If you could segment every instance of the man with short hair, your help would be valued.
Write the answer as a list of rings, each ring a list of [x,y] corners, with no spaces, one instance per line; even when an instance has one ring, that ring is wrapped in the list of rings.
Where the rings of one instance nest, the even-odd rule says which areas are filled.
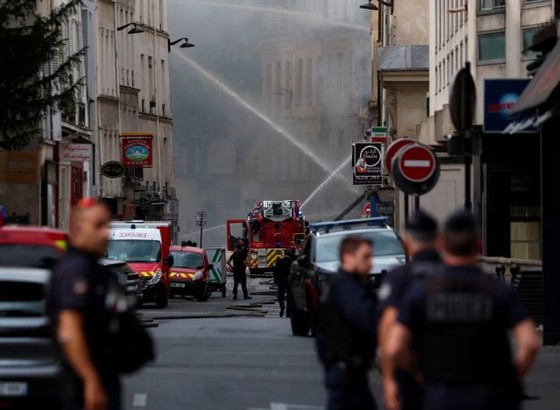
[[[248,253],[244,242],[240,237],[235,244],[234,251],[228,260],[227,264],[232,269],[234,278],[233,299],[236,300],[237,298],[238,287],[240,284],[244,295],[244,299],[248,300],[252,299],[248,293],[247,284],[247,278],[246,273]]]
[[[406,291],[414,281],[422,280],[432,275],[440,274],[443,268],[443,264],[437,250],[436,241],[438,234],[438,225],[436,220],[427,212],[420,210],[410,216],[405,226],[403,241],[407,254],[411,260],[404,266],[398,267],[389,272],[383,280],[379,293],[380,304],[379,341],[381,355],[383,355],[384,344],[391,330],[397,322],[398,312],[398,307]],[[399,385],[400,398],[403,410],[411,410],[420,409],[422,403],[421,388],[417,380],[417,370],[415,366],[416,359],[413,353],[407,361],[403,361],[396,372],[396,378]]]
[[[106,206],[92,198],[84,198],[72,210],[69,224],[70,244],[68,252],[62,257],[53,274],[52,287],[52,300],[55,317],[57,339],[62,350],[61,397],[63,410],[120,410],[121,398],[119,375],[112,365],[107,355],[111,312],[107,302],[111,282],[110,271],[98,264],[98,258],[105,255],[109,238],[109,226],[111,215]]]
[[[423,408],[431,410],[512,410],[520,408],[521,382],[531,367],[537,354],[540,342],[535,329],[535,325],[521,305],[512,289],[503,283],[482,272],[477,263],[480,249],[480,241],[473,216],[465,211],[459,211],[450,216],[445,225],[442,241],[442,250],[446,267],[441,275],[430,277],[426,281],[414,283],[407,292],[399,309],[399,317],[385,344],[383,359],[383,375],[387,409],[396,410],[401,408],[395,374],[397,359],[415,343],[420,354],[420,368],[424,382]],[[514,340],[515,354],[513,360],[509,338],[511,332]]]
[[[369,239],[357,236],[350,236],[343,239],[340,248],[340,272],[322,296],[323,307],[319,319],[316,341],[319,356],[324,366],[326,375],[325,381],[328,392],[328,403],[327,410],[370,410],[378,408],[369,387],[368,373],[372,366],[376,348],[377,309],[375,296],[368,283],[368,277],[372,267],[373,245]]]
[[[285,298],[288,285],[288,279],[291,267],[295,257],[295,249],[287,249],[284,253],[284,255],[281,259],[277,261],[274,270],[274,282],[277,286],[277,296],[280,307],[280,317],[283,317],[285,312]]]

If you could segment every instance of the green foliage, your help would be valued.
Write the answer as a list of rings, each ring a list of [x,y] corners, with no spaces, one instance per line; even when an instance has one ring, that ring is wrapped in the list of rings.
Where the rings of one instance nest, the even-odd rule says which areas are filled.
[[[48,108],[57,109],[74,105],[78,89],[83,85],[83,79],[73,79],[73,71],[85,53],[85,48],[75,54],[65,57],[64,61],[59,61],[67,40],[63,40],[62,31],[63,25],[72,14],[79,11],[80,0],[70,0],[46,16],[37,15],[38,0],[0,0],[0,147],[10,150],[21,150],[41,135],[40,131],[41,122]]]

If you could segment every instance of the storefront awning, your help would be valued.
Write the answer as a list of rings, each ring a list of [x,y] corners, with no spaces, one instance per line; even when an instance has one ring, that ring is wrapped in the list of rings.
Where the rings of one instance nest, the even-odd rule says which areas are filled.
[[[517,102],[510,112],[514,114],[520,113],[546,104],[550,104],[553,100],[557,99],[560,92],[560,40],[549,54],[543,64],[539,69],[536,75],[525,89]],[[560,102],[560,99],[556,101]]]

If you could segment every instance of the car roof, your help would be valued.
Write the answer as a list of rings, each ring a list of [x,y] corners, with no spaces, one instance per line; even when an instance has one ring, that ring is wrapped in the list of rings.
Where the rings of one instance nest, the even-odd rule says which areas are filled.
[[[4,267],[0,266],[0,280],[9,281],[25,282],[42,283],[48,283],[51,275],[50,270],[36,268],[24,267]]]
[[[175,245],[170,247],[171,252],[172,251],[188,253],[201,254],[202,256],[205,252],[206,251],[202,248],[188,246],[182,247],[178,245]]]
[[[333,231],[325,232],[316,232],[312,234],[317,237],[335,236],[359,235],[374,232],[391,232],[396,233],[391,227],[387,226],[377,226],[373,227],[354,229],[342,229]]]
[[[6,244],[23,244],[44,245],[48,245],[60,248],[62,246],[56,242],[58,241],[64,241],[64,250],[66,245],[67,236],[64,231],[47,227],[31,226],[26,226],[9,225],[0,227],[0,243]]]

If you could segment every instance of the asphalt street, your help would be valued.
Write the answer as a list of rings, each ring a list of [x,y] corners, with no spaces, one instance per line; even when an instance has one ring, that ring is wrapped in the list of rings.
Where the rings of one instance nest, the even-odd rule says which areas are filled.
[[[167,309],[160,310],[148,306],[140,310],[157,343],[158,358],[153,364],[125,380],[125,410],[182,410],[186,409],[203,410],[317,410],[324,409],[326,399],[322,371],[314,350],[313,338],[292,337],[288,320],[279,318],[279,307],[270,291],[270,285],[266,279],[254,278],[249,280],[249,289],[253,294],[252,301],[232,300],[230,287],[226,298],[217,292],[206,302],[198,302],[193,299],[172,299]],[[547,348],[542,351],[537,364],[526,384],[526,392],[530,399],[524,402],[524,410],[558,410],[560,401],[560,350]],[[373,372],[371,376],[372,389],[380,403],[380,374]]]

